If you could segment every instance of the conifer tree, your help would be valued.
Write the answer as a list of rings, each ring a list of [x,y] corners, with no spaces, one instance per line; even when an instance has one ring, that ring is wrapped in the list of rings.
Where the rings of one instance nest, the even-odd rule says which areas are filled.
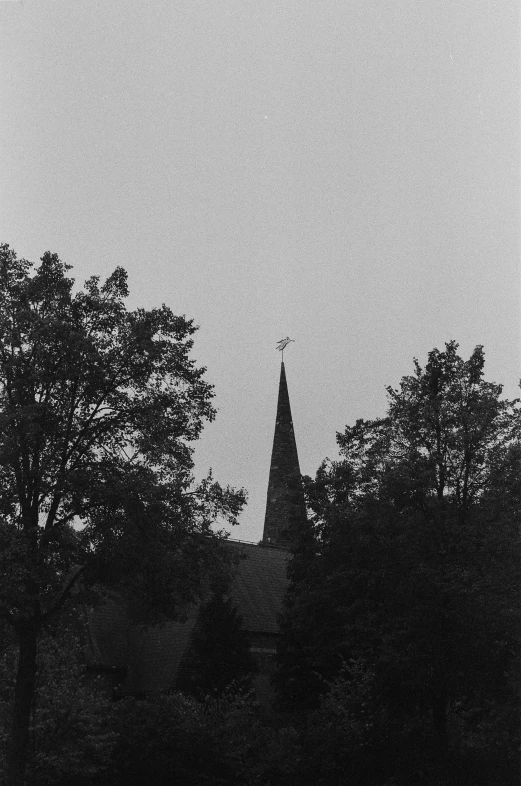
[[[209,599],[201,606],[190,646],[182,661],[176,686],[182,691],[201,699],[207,696],[217,697],[233,686],[236,691],[246,691],[251,685],[251,679],[257,670],[257,665],[249,649],[249,639],[242,627],[242,620],[223,582],[219,582]]]

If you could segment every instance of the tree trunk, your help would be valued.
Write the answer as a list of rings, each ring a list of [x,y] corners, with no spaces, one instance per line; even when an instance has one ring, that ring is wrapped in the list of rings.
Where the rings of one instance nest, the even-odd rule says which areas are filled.
[[[433,728],[441,747],[446,748],[448,743],[447,722],[448,699],[445,692],[440,692],[434,697],[432,707]]]
[[[9,786],[20,786],[24,781],[24,777],[27,761],[31,712],[35,691],[37,663],[37,629],[35,623],[25,623],[18,628],[19,648],[19,657],[15,688],[13,719],[9,755]]]

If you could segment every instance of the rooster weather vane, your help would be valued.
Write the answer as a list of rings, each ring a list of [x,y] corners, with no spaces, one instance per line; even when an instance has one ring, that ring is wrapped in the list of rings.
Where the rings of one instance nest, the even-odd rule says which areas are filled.
[[[294,342],[294,340],[290,339],[288,335],[286,338],[284,338],[277,342],[277,348],[282,354],[282,363],[283,361],[283,354],[284,350],[290,342]]]

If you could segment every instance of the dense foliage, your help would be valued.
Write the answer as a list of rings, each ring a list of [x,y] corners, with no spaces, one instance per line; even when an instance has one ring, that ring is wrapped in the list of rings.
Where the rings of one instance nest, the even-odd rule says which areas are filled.
[[[82,646],[71,628],[63,627],[41,637],[38,650],[38,687],[32,718],[28,764],[25,775],[26,786],[129,786],[147,783],[160,784],[272,784],[276,786],[298,782],[300,748],[295,730],[291,728],[274,729],[264,722],[252,696],[232,689],[198,699],[178,692],[138,699],[128,696],[117,702],[112,701],[110,685],[102,675],[86,672]],[[0,694],[0,782],[4,783],[7,776],[4,754],[8,736],[10,699],[16,676],[16,647],[5,647],[0,660],[0,678],[5,688]]]
[[[117,738],[115,706],[101,677],[88,674],[85,668],[84,644],[72,627],[57,630],[54,626],[39,638],[37,657],[37,681],[31,719],[30,740],[26,778],[33,786],[46,786],[51,784],[86,783],[108,770]],[[5,645],[0,657],[0,680],[4,688],[0,698],[0,782],[4,783],[8,774],[5,767],[10,725],[12,700],[16,677],[16,646],[13,642]]]
[[[220,561],[213,546],[211,526],[221,515],[233,522],[244,501],[244,493],[222,488],[210,477],[197,487],[193,485],[191,444],[214,416],[212,388],[189,356],[196,327],[184,317],[175,316],[168,307],[127,311],[124,301],[128,294],[126,271],[118,267],[102,286],[96,276],[87,281],[84,289],[74,292],[67,266],[54,255],[46,252],[37,268],[4,245],[0,247],[0,617],[13,628],[20,655],[15,691],[10,780],[21,782],[28,743],[29,718],[36,684],[37,643],[40,633],[71,597],[81,575],[84,588],[100,584],[116,586],[127,595],[135,614],[172,613],[195,594],[211,563]]]
[[[210,476],[196,487],[192,477],[192,447],[205,421],[213,419],[212,389],[189,356],[195,327],[166,308],[128,311],[126,273],[119,268],[103,285],[93,277],[75,294],[66,264],[47,253],[36,268],[2,245],[0,257],[0,739],[4,781],[31,786],[74,783],[83,786],[155,783],[300,785],[353,783],[362,786],[405,784],[508,786],[518,782],[520,631],[521,416],[519,402],[503,400],[501,386],[485,381],[483,348],[479,347],[464,361],[451,341],[389,391],[386,417],[357,423],[338,435],[340,460],[323,462],[314,479],[304,479],[310,517],[288,522],[293,546],[276,677],[278,708],[259,707],[249,689],[255,669],[238,614],[228,597],[229,565],[211,526],[222,516],[234,522],[245,494],[220,486]],[[110,685],[87,671],[76,605],[97,600],[102,588],[118,591],[136,622],[174,615],[196,597],[206,598],[179,673],[179,692],[114,702]]]
[[[388,388],[389,406],[386,418],[358,422],[338,436],[341,460],[323,463],[314,481],[307,480],[308,501],[312,510],[312,547],[297,543],[292,568],[293,578],[285,608],[277,685],[282,706],[305,713],[319,706],[346,664],[355,663],[371,676],[371,705],[379,739],[399,737],[392,750],[409,749],[411,735],[431,740],[436,749],[445,751],[455,744],[480,747],[485,739],[483,722],[487,724],[487,751],[501,752],[503,762],[515,760],[518,729],[518,679],[520,621],[519,564],[521,493],[520,402],[501,399],[501,386],[484,381],[484,352],[477,346],[468,361],[461,360],[453,341],[443,351],[433,350],[424,369],[416,362],[414,375],[402,379],[399,389]]]

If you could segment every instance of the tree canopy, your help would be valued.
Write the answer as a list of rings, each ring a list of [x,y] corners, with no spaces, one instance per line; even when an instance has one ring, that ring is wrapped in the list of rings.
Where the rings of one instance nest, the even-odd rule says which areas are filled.
[[[128,294],[126,272],[118,267],[104,283],[94,276],[77,292],[67,266],[55,254],[45,253],[38,266],[18,257],[7,245],[1,245],[0,258],[0,616],[14,628],[20,645],[20,663],[15,693],[14,756],[19,774],[27,737],[28,719],[35,678],[35,643],[39,631],[71,597],[81,575],[85,588],[100,582],[125,589],[137,612],[146,608],[172,612],[195,593],[216,552],[209,547],[213,524],[222,516],[233,522],[244,501],[244,492],[222,487],[210,476],[196,487],[193,477],[193,445],[205,423],[214,419],[213,387],[204,380],[205,370],[189,358],[196,326],[183,316],[175,316],[168,307],[128,310],[124,302]]]
[[[459,356],[456,342],[449,342],[443,351],[433,349],[424,368],[416,360],[414,374],[403,378],[398,389],[388,388],[387,416],[370,421],[360,420],[337,436],[341,458],[323,463],[314,480],[306,479],[307,497],[311,512],[312,546],[295,548],[293,574],[284,614],[277,681],[280,698],[287,707],[314,707],[348,663],[363,663],[374,677],[374,690],[379,704],[396,723],[428,718],[440,740],[446,739],[448,712],[473,707],[474,713],[494,699],[499,705],[512,690],[511,678],[519,652],[519,547],[521,500],[521,415],[518,401],[501,399],[502,387],[484,380],[484,352],[478,345],[467,361]]]

